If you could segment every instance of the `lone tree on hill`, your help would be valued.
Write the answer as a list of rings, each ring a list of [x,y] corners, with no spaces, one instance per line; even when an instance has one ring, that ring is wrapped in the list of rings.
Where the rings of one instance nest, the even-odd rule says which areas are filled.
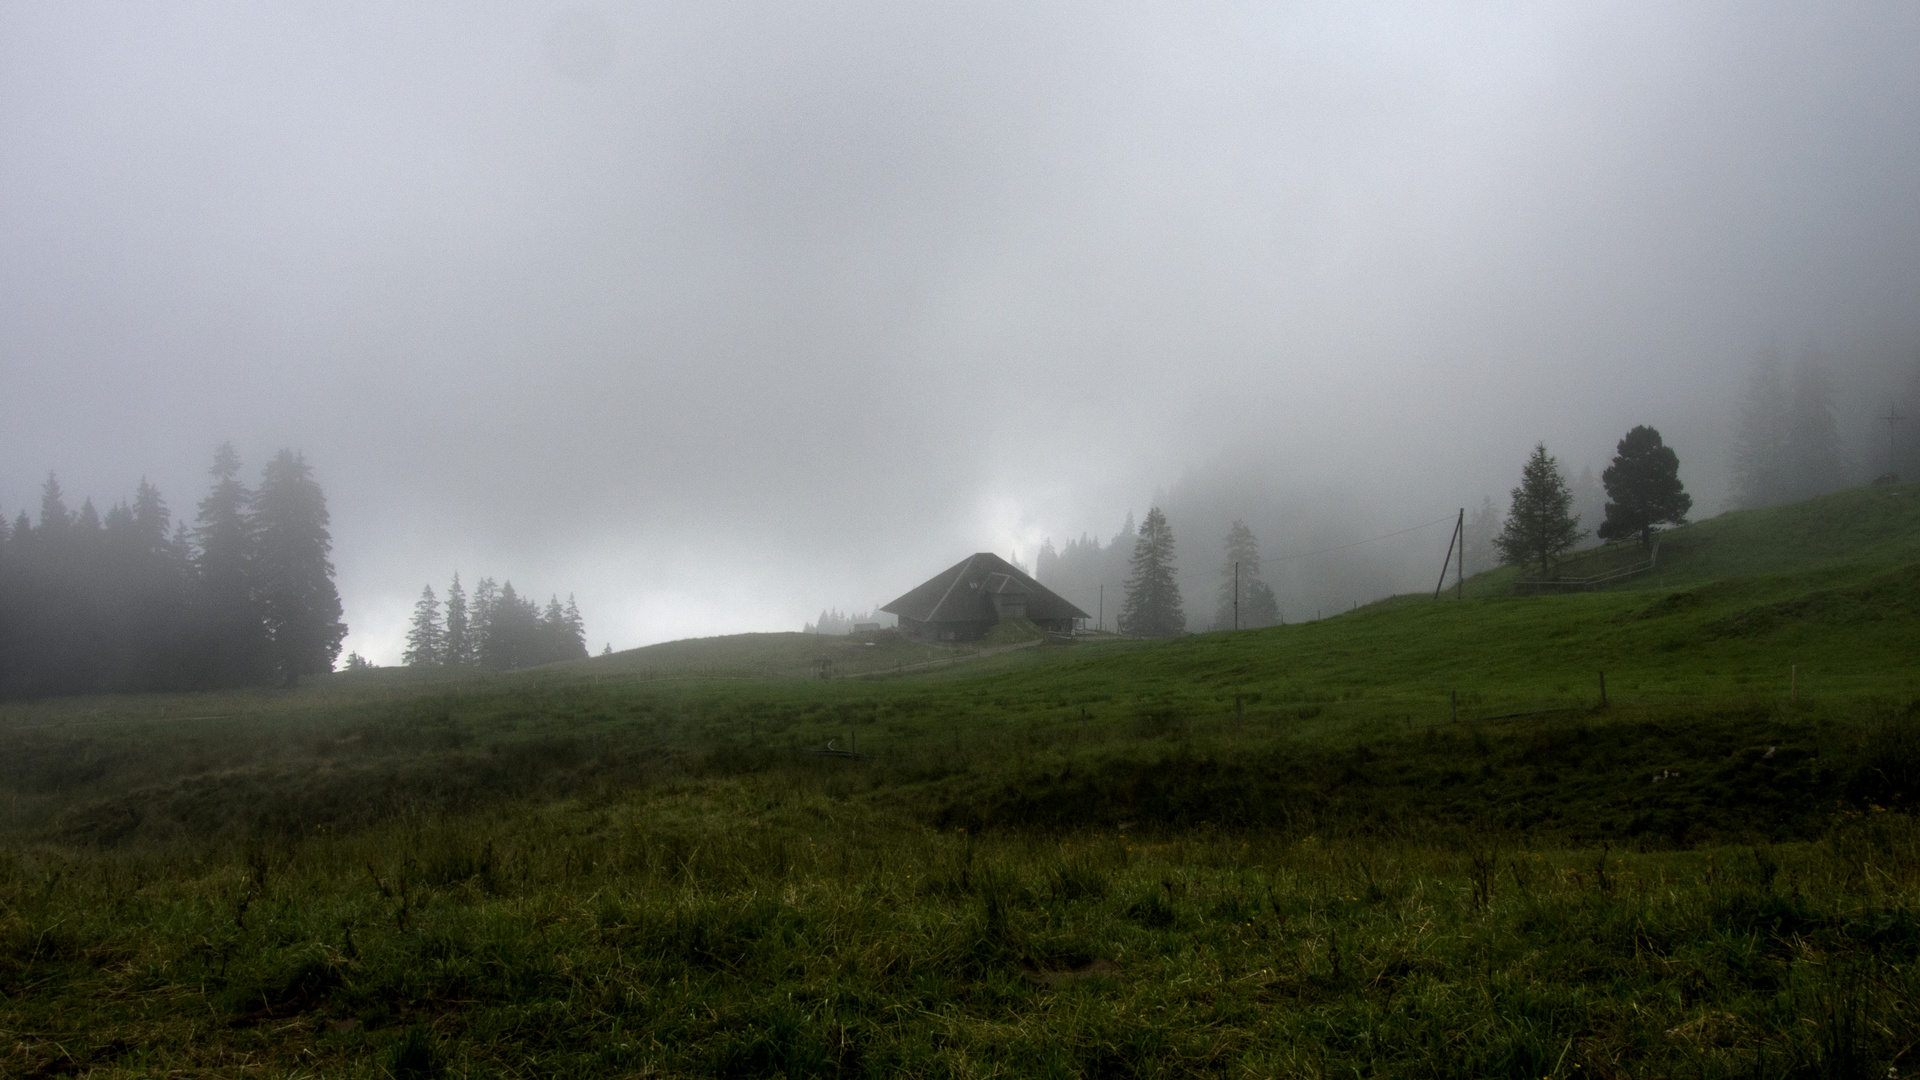
[[[1119,621],[1122,634],[1141,637],[1165,637],[1184,633],[1186,621],[1173,569],[1174,538],[1164,515],[1157,507],[1152,509],[1141,526],[1130,563],[1131,572]]]
[[[1664,443],[1657,429],[1642,425],[1632,429],[1618,442],[1616,455],[1602,476],[1608,498],[1604,520],[1596,532],[1601,539],[1616,540],[1638,535],[1643,546],[1649,545],[1656,524],[1684,525],[1692,503],[1678,476],[1677,454]]]
[[[1572,496],[1555,460],[1540,443],[1524,466],[1521,486],[1513,489],[1509,513],[1494,543],[1504,562],[1511,564],[1536,563],[1545,577],[1556,558],[1579,542],[1587,533],[1579,527],[1578,517],[1570,513]]]

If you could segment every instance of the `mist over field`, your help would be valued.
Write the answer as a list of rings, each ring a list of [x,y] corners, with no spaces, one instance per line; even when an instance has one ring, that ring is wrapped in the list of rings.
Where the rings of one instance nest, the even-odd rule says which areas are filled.
[[[1176,532],[1189,618],[1204,627],[1226,525],[1252,525],[1288,621],[1400,590],[1431,588],[1448,538],[1443,524],[1323,556],[1309,554],[1504,503],[1537,440],[1577,479],[1637,423],[1661,429],[1702,518],[1733,502],[1732,431],[1751,364],[1768,350],[1825,366],[1851,483],[1896,465],[1887,409],[1913,399],[1920,354],[1920,10],[1910,5],[1083,5],[1027,2],[938,8],[877,4],[0,5],[0,514],[33,513],[50,469],[74,506],[127,499],[144,474],[190,520],[216,445],[232,440],[251,478],[282,446],[303,450],[327,496],[349,650],[396,664],[420,586],[492,574],[533,597],[577,595],[594,652],[693,635],[797,628],[827,607],[865,610],[979,549],[1034,562],[1043,542],[1102,539],[1159,504]]]

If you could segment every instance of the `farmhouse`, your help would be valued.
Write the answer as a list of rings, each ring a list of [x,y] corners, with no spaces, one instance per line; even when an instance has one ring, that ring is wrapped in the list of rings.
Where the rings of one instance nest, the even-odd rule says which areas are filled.
[[[962,641],[977,639],[1003,619],[1026,619],[1051,632],[1071,634],[1076,621],[1090,616],[999,556],[986,552],[974,554],[880,609],[898,616],[900,630],[907,635],[927,640]]]

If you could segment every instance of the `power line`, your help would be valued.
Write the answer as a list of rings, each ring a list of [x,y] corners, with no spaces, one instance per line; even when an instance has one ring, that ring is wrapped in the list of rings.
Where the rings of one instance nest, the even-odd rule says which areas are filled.
[[[1440,524],[1451,522],[1455,519],[1443,518],[1375,537],[1314,551],[1276,557],[1267,561],[1277,562],[1309,557],[1338,551],[1409,533]]]

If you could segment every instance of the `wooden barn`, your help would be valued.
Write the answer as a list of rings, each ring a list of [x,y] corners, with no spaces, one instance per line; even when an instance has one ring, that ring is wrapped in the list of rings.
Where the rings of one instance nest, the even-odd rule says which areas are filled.
[[[921,639],[939,641],[965,641],[977,639],[1003,619],[1025,619],[1052,633],[1072,633],[1076,622],[1090,616],[999,556],[986,552],[976,553],[881,608],[897,617],[902,633]]]

